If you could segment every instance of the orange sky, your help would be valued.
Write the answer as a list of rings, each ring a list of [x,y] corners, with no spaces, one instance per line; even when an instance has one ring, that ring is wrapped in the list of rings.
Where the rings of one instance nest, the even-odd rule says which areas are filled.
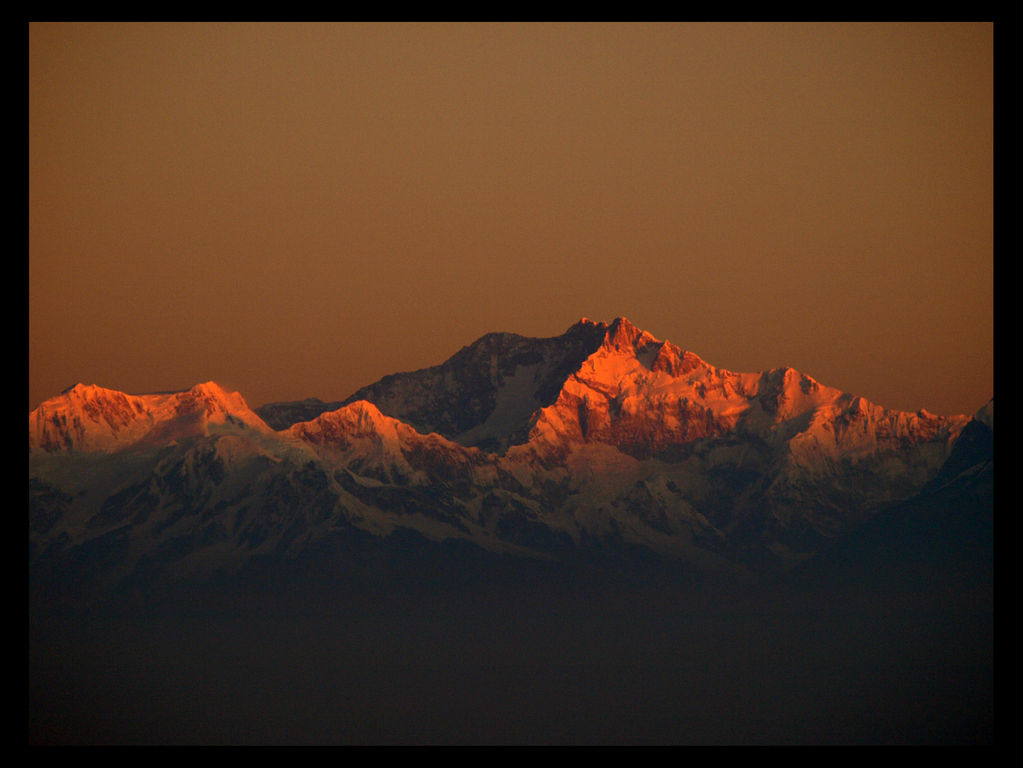
[[[251,405],[312,396],[338,400],[385,374],[437,364],[488,331],[553,337],[583,316],[608,321],[620,315],[724,368],[750,372],[785,365],[887,407],[943,413],[975,412],[993,393],[993,26],[989,24],[150,24],[30,24],[29,30],[29,408],[79,381],[132,392],[178,389],[211,379],[240,391]]]

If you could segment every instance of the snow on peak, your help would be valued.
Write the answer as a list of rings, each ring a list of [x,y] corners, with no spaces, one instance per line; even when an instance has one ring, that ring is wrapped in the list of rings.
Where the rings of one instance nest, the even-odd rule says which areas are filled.
[[[86,384],[79,382],[72,386],[65,389],[58,396],[49,399],[51,402],[60,400],[80,403],[88,401],[111,399],[123,394],[116,390],[110,389],[93,384]]]
[[[773,443],[788,445],[797,461],[814,463],[848,450],[864,454],[887,450],[902,440],[930,440],[939,435],[953,435],[962,424],[925,413],[914,414],[889,411],[866,400],[824,385],[788,366],[759,373],[735,373],[709,365],[698,356],[636,327],[624,317],[618,317],[608,326],[603,344],[567,379],[555,403],[536,412],[529,441],[546,452],[561,452],[573,445],[603,443],[634,456],[655,455],[663,449],[731,432],[753,435]]]
[[[682,349],[668,341],[664,341],[659,347],[652,361],[651,368],[654,372],[662,372],[676,378],[689,373],[698,368],[711,368],[708,364],[694,353]]]
[[[91,390],[101,389],[93,385],[87,385],[81,382],[79,382],[65,389],[59,394],[64,395],[79,395],[79,396],[88,394]]]
[[[625,350],[631,348],[638,351],[639,348],[651,342],[656,342],[655,338],[649,333],[635,326],[626,317],[617,317],[608,328],[605,340],[605,345],[618,349]]]
[[[214,381],[208,381],[196,385],[178,396],[178,400],[183,403],[199,402],[203,404],[207,418],[219,423],[228,418],[233,417],[258,428],[264,423],[251,411],[241,394],[235,391],[229,391]]]
[[[329,414],[323,414],[329,418],[343,420],[357,426],[360,432],[377,432],[396,433],[396,425],[402,423],[397,420],[383,414],[376,405],[369,401],[362,399],[353,402]]]
[[[235,393],[230,393],[215,381],[210,380],[205,382],[199,383],[190,388],[190,392],[198,394],[202,394],[210,397],[223,398]]]
[[[29,414],[29,447],[50,452],[67,450],[112,451],[145,442],[168,440],[206,432],[208,424],[242,424],[262,432],[270,431],[263,421],[250,410],[239,393],[227,391],[215,382],[205,382],[182,392],[134,395],[93,385],[77,384],[43,403]]]
[[[398,442],[400,433],[415,430],[398,420],[387,416],[368,400],[360,399],[336,409],[322,413],[312,420],[295,424],[286,430],[286,434],[311,444],[346,448],[356,440],[367,437],[386,442]]]
[[[422,434],[401,420],[388,416],[367,400],[356,400],[335,410],[323,413],[310,421],[297,423],[278,434],[313,451],[320,459],[346,467],[358,475],[382,482],[396,482],[429,483],[433,477],[463,477],[465,472],[475,472],[484,455],[479,449],[459,445],[436,433]]]

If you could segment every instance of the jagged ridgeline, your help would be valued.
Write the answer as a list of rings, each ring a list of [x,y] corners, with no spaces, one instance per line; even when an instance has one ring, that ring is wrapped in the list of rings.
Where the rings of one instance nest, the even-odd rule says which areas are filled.
[[[716,366],[619,318],[609,324],[583,319],[555,338],[530,338],[508,333],[487,334],[436,367],[390,375],[334,403],[313,399],[249,408],[242,396],[208,381],[184,392],[136,395],[80,384],[43,403],[29,415],[30,566],[34,579],[109,586],[222,577],[261,562],[294,563],[330,547],[405,539],[534,561],[554,561],[596,553],[651,557],[681,571],[745,573],[784,569],[809,558],[891,505],[912,498],[936,479],[968,425],[990,425],[990,407],[976,417],[890,410],[786,368],[739,374]]]

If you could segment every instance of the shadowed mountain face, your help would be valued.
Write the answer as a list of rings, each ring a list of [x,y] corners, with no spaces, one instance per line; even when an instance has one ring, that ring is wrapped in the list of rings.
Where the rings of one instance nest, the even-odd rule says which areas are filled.
[[[844,537],[790,573],[787,578],[799,582],[820,582],[855,589],[867,588],[878,594],[904,591],[911,587],[922,593],[958,590],[966,586],[988,595],[993,586],[994,516],[994,436],[992,427],[978,418],[970,421],[956,440],[950,455],[934,478],[918,494],[887,507]]]
[[[250,410],[242,397],[210,382],[183,393],[133,395],[78,385],[29,414],[29,477],[31,637],[30,739],[41,742],[338,743],[982,743],[991,741],[993,434],[990,404],[973,418],[890,411],[787,368],[745,375],[721,369],[620,319],[608,325],[584,320],[550,340],[490,333],[435,368],[389,376],[336,403],[301,401]]]
[[[359,390],[344,400],[332,403],[311,400],[264,405],[256,411],[272,428],[283,429],[360,400],[372,402],[385,415],[401,420],[422,433],[436,432],[458,443],[492,451],[506,449],[509,444],[525,441],[531,417],[536,410],[554,402],[563,383],[602,342],[606,334],[607,324],[583,322],[573,325],[563,336],[543,339],[529,338],[510,333],[490,333],[464,348],[441,365],[413,372],[393,374]]]

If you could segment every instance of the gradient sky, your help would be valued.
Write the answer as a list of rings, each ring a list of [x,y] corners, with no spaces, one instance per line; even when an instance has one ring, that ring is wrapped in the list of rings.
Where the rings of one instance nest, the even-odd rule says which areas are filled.
[[[557,336],[582,316],[608,321],[619,315],[723,368],[751,372],[784,365],[890,408],[972,414],[993,395],[993,24],[29,24],[29,408],[79,381],[131,392],[182,389],[210,378],[241,392],[250,405],[314,396],[335,401],[388,373],[438,364],[488,331]]]

